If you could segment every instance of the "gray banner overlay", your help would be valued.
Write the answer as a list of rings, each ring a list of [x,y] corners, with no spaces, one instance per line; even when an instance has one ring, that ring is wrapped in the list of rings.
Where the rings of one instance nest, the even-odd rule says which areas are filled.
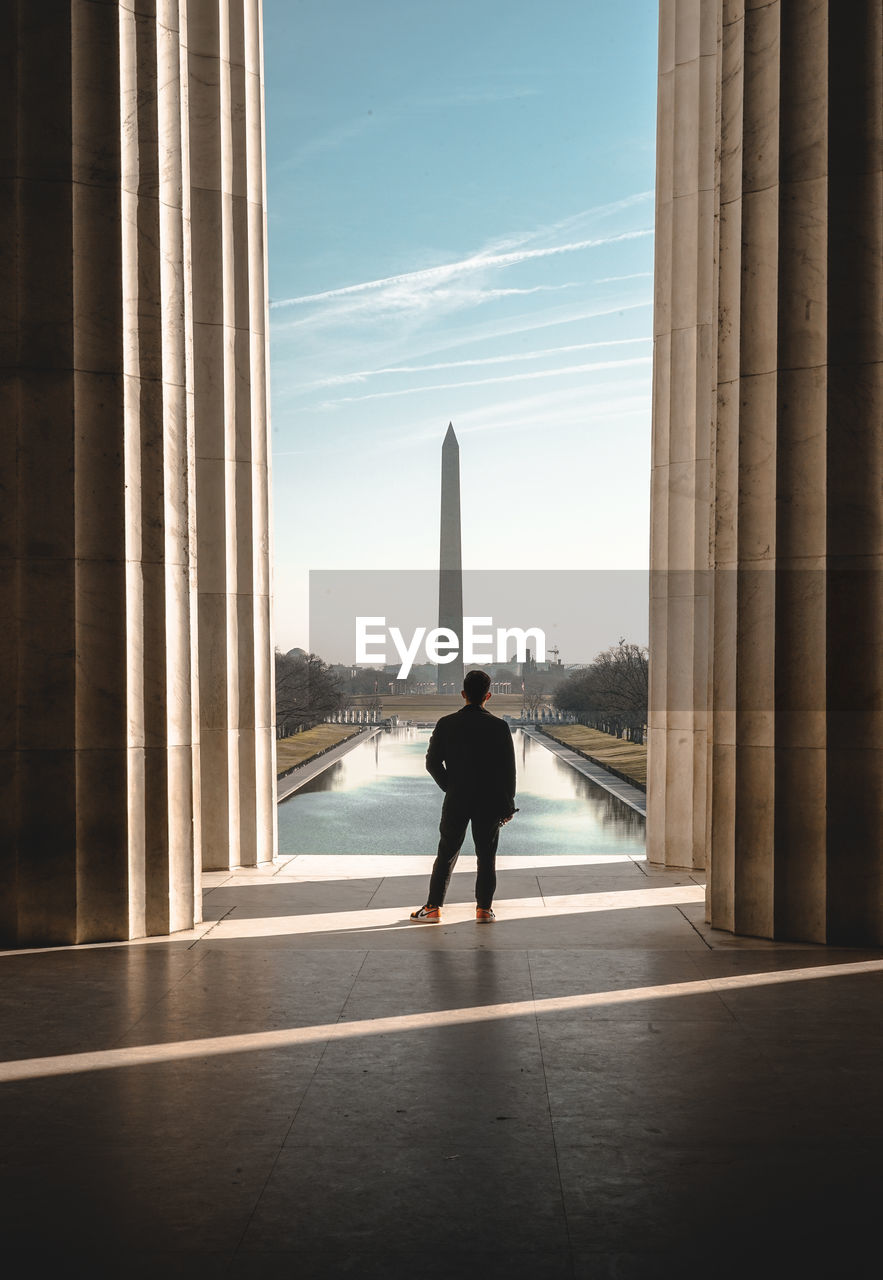
[[[588,665],[597,653],[624,638],[644,645],[648,639],[649,574],[644,571],[568,571],[552,570],[465,571],[463,575],[463,635],[437,637],[439,577],[436,571],[311,571],[310,576],[310,649],[329,662],[383,667],[408,661],[413,665],[444,662],[448,653],[461,651],[468,666],[525,660],[526,648],[534,661],[560,661],[568,665]]]

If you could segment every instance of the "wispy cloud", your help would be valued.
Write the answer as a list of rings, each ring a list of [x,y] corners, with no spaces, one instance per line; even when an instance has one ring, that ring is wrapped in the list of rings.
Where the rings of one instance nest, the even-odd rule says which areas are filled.
[[[447,315],[475,308],[501,299],[558,292],[579,287],[579,282],[565,282],[561,284],[544,284],[528,287],[488,287],[477,281],[464,280],[440,285],[391,285],[385,289],[338,298],[316,311],[311,311],[297,319],[274,325],[274,333],[308,330],[312,332],[361,324],[364,328],[368,322],[420,318],[439,319]]]
[[[568,232],[588,221],[600,220],[653,200],[655,196],[654,189],[648,189],[601,205],[593,206],[536,229],[528,235],[526,239],[546,238]]]
[[[620,302],[605,306],[573,306],[535,314],[522,314],[480,322],[473,321],[442,332],[437,328],[423,334],[420,342],[412,335],[396,338],[391,345],[397,351],[392,360],[386,355],[386,360],[391,364],[406,363],[408,355],[417,360],[459,350],[474,351],[482,344],[553,329],[600,321],[613,316],[622,317],[633,311],[648,311],[652,305],[650,298],[634,302]],[[274,410],[277,416],[286,404],[291,405],[293,396],[302,404],[303,388],[298,375],[300,367],[297,363],[287,366],[278,361],[274,370]],[[351,343],[341,349],[341,355],[352,354]],[[279,342],[278,327],[274,327],[275,341]],[[338,349],[335,342],[330,349]],[[463,359],[476,358],[464,355]]]
[[[598,306],[577,305],[549,310],[536,314],[523,313],[512,316],[458,326],[456,330],[440,331],[423,335],[418,350],[413,339],[409,343],[414,349],[414,357],[424,357],[462,347],[473,349],[479,343],[497,341],[504,338],[600,319],[637,310],[646,310],[653,306],[651,298],[633,302],[619,302]],[[274,325],[273,334],[277,338],[291,327]]]
[[[286,158],[272,165],[274,173],[281,173],[301,166],[318,156],[335,149],[363,135],[377,123],[372,112],[367,113],[333,127],[303,142]]]
[[[574,288],[579,286],[579,282],[567,282],[556,285],[540,285],[529,287],[492,288],[475,290],[473,295],[476,301],[491,300],[502,297],[526,295],[549,292],[557,292],[562,290]]]
[[[370,291],[401,288],[406,290],[432,288],[478,271],[506,267],[530,261],[652,236],[653,228],[646,228],[608,236],[534,249],[522,249],[501,253],[481,252],[455,262],[306,295],[270,302],[273,309],[292,306],[324,302]]]
[[[473,406],[465,404],[455,412],[454,421],[459,439],[476,433],[566,430],[573,427],[607,429],[611,423],[638,418],[650,423],[649,370],[624,369],[620,377],[571,380],[559,386],[546,382],[500,387],[501,396]],[[384,426],[377,426],[376,437],[379,444],[399,450],[421,450],[428,441],[438,444],[440,421],[437,410],[409,407],[406,423],[394,417]],[[363,429],[349,417],[333,429],[316,429],[309,433],[309,446],[295,450],[274,449],[274,457],[305,456],[329,456],[341,450],[341,440],[357,442]]]
[[[613,422],[635,417],[648,417],[648,399],[646,395],[624,394],[618,397],[588,403],[581,401],[564,408],[540,402],[525,412],[523,403],[503,419],[499,415],[483,420],[479,417],[471,424],[458,424],[458,435],[463,437],[473,434],[500,431],[513,432],[540,429],[547,431],[553,426],[558,429],[579,424],[608,426]],[[429,438],[437,439],[439,427],[435,427]]]
[[[610,276],[597,279],[594,283],[599,284],[618,282],[636,279],[652,278],[653,273],[650,271],[646,271],[622,275]]]
[[[427,364],[388,366],[372,370],[355,371],[318,380],[304,385],[303,390],[307,390],[365,382],[371,377],[395,374],[418,374],[443,370],[494,365],[533,360],[586,350],[649,342],[650,336],[604,340],[494,356],[431,363]]]
[[[601,205],[591,206],[558,220],[521,232],[514,232],[494,239],[484,246],[484,253],[506,252],[537,241],[550,240],[565,235],[569,235],[581,228],[593,225],[609,217],[645,203],[653,199],[655,195],[653,189],[628,195]]]
[[[518,431],[559,429],[574,426],[608,426],[610,422],[640,416],[649,419],[650,406],[648,392],[637,389],[633,377],[624,380],[588,385],[584,383],[551,389],[545,386],[533,394],[518,392],[515,398],[506,398],[459,412],[456,418],[456,429],[459,438],[478,433],[505,431],[509,434]],[[413,445],[419,447],[427,440],[438,442],[439,428],[437,414],[414,423],[410,420],[406,434],[395,428],[387,436],[387,443],[403,447]]]
[[[635,310],[649,309],[652,305],[652,300],[646,299],[640,301],[590,308],[583,307],[545,315],[543,317],[520,315],[505,321],[495,321],[489,324],[473,326],[466,338],[462,335],[452,336],[447,340],[435,341],[431,350],[440,351],[463,345],[467,342],[471,345],[480,341],[489,341],[525,333],[598,319]]]
[[[450,390],[495,384],[528,381],[619,368],[651,364],[652,356],[641,356],[623,360],[594,362],[543,370],[479,379],[428,385],[366,394],[362,396],[344,397],[324,402],[318,407],[326,409],[345,404],[381,399],[393,398],[421,393]]]

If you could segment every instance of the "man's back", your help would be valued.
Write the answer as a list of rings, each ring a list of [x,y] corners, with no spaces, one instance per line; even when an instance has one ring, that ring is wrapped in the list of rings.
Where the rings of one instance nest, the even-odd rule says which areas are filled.
[[[515,757],[511,732],[507,724],[478,705],[468,703],[462,709],[439,720],[432,735],[426,757],[427,770],[450,799],[470,810],[499,814],[500,818],[510,816],[514,809],[515,782]]]

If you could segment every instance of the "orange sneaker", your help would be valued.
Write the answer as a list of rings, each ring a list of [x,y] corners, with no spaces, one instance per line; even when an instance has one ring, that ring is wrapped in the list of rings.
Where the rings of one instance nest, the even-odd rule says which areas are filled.
[[[427,904],[410,914],[411,921],[429,923],[439,923],[441,918],[439,908]]]
[[[490,922],[495,920],[495,914],[493,910],[489,908],[484,908],[476,907],[476,922]]]

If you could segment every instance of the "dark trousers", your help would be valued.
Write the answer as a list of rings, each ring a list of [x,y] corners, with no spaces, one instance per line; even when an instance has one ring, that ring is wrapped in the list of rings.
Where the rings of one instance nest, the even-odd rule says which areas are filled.
[[[477,907],[490,908],[496,887],[495,860],[499,836],[499,816],[476,811],[445,796],[439,828],[440,836],[437,855],[433,866],[427,902],[431,905],[440,907],[444,902],[453,869],[457,861],[470,821],[478,866],[475,887]]]

